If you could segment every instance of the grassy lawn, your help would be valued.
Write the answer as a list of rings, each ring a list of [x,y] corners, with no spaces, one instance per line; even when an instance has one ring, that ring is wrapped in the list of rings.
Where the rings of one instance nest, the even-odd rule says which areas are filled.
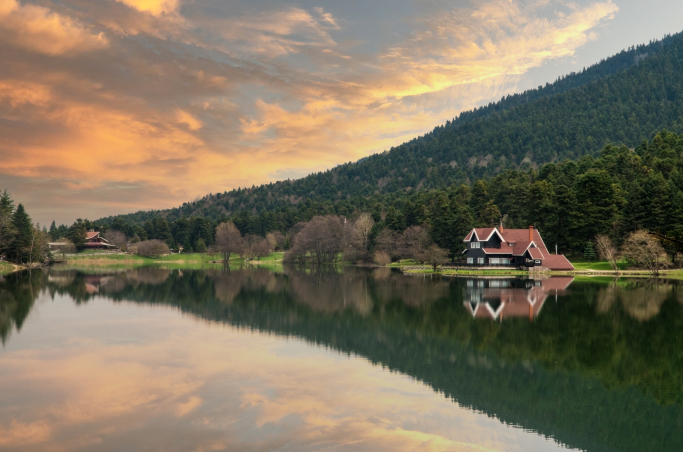
[[[3,275],[12,272],[14,268],[13,266],[5,262],[0,262],[0,275]]]
[[[576,270],[585,270],[608,271],[614,271],[608,261],[595,261],[575,260],[571,260],[571,263],[575,266]],[[620,261],[616,263],[620,271],[627,269],[627,263],[624,261]]]

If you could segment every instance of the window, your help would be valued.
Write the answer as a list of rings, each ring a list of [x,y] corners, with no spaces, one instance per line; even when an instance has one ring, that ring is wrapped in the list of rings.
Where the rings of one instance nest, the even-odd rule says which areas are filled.
[[[474,263],[474,259],[472,258],[467,258],[467,264],[472,264]]]
[[[477,263],[480,264],[484,264],[484,258],[477,258]]]
[[[481,242],[472,242],[471,244],[471,248],[473,249],[477,248],[481,248]]]
[[[498,258],[490,258],[489,261],[490,264],[495,265],[499,265],[500,263],[500,259]]]
[[[502,258],[501,260],[501,264],[506,265],[508,265],[510,263],[510,259],[508,258]]]

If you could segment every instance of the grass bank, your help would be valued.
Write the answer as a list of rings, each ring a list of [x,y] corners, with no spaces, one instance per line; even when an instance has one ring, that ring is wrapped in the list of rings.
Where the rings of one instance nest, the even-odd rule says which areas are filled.
[[[144,257],[120,253],[105,253],[88,250],[78,254],[55,255],[56,259],[66,261],[58,265],[62,268],[73,268],[96,267],[118,269],[133,268],[150,265],[161,266],[168,268],[197,268],[221,266],[223,258],[222,254],[201,254],[197,253],[179,254],[173,254],[156,257]],[[269,268],[275,268],[282,265],[284,253],[278,252],[257,260],[246,261],[237,256],[231,256],[230,265],[256,265]]]
[[[3,275],[8,274],[14,271],[15,271],[15,266],[6,262],[0,262],[0,275]]]

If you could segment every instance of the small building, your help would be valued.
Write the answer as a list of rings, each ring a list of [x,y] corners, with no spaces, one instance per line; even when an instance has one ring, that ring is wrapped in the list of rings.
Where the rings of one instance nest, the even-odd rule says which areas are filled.
[[[463,252],[466,265],[476,267],[546,268],[550,270],[561,271],[569,271],[574,270],[574,266],[568,261],[564,255],[551,254],[544,243],[538,230],[531,226],[527,229],[505,229],[501,226],[500,228],[475,228],[465,237],[464,241],[467,245],[467,249]]]
[[[86,237],[85,244],[86,249],[103,249],[114,250],[118,248],[114,245],[110,244],[107,240],[101,237],[100,233],[92,230],[86,233]]]

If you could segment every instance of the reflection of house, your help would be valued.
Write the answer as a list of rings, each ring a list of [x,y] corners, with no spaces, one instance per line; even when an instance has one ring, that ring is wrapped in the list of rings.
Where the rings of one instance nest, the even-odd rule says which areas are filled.
[[[528,317],[531,321],[538,316],[545,302],[549,296],[566,295],[566,290],[573,281],[574,277],[552,277],[544,280],[494,279],[471,279],[466,281],[465,298],[464,305],[474,318],[485,318],[493,320],[502,320],[506,317]]]
[[[467,265],[482,267],[495,267],[499,266],[518,267],[542,267],[552,270],[574,270],[573,266],[563,255],[551,254],[544,243],[538,230],[531,226],[527,229],[505,229],[501,226],[500,228],[474,228],[463,241],[467,243],[467,249],[463,252]]]
[[[100,232],[93,231],[91,230],[86,233],[85,247],[88,249],[118,249],[115,245],[110,244],[107,240],[100,236]]]

